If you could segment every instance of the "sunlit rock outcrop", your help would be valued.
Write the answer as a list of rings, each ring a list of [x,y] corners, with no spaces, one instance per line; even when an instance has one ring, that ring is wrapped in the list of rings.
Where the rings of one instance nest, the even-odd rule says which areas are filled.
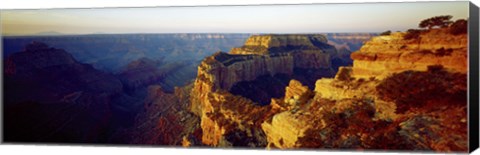
[[[450,34],[447,28],[426,31],[422,32],[419,40],[404,39],[405,33],[395,33],[391,35],[375,37],[360,50],[351,55],[354,60],[354,67],[340,67],[335,78],[323,78],[318,80],[315,85],[314,94],[305,100],[297,100],[295,108],[275,114],[271,119],[267,119],[262,125],[268,141],[268,148],[290,149],[295,148],[328,148],[361,149],[427,150],[442,151],[467,151],[466,101],[466,60],[467,51],[466,34],[454,35]],[[284,103],[274,100],[271,104],[281,108]],[[284,101],[289,101],[287,96]]]
[[[354,60],[352,76],[359,78],[366,78],[373,77],[382,79],[392,73],[408,70],[413,70],[426,71],[428,66],[433,65],[441,65],[445,68],[457,72],[466,73],[467,69],[467,39],[466,34],[454,35],[450,34],[447,29],[436,29],[426,32],[422,32],[417,39],[403,39],[407,32],[397,32],[387,36],[381,36],[375,37],[371,40],[365,43],[359,51],[352,53],[351,58]]]
[[[264,106],[258,106],[252,101],[241,96],[237,96],[233,95],[228,92],[233,85],[239,82],[246,81],[252,81],[261,76],[267,75],[272,76],[278,74],[293,75],[295,68],[306,69],[331,69],[331,59],[335,54],[336,50],[330,45],[326,44],[326,40],[325,36],[319,35],[264,35],[262,36],[253,36],[246,41],[245,46],[239,48],[235,48],[229,53],[218,52],[212,56],[208,57],[202,62],[198,68],[198,75],[192,91],[192,103],[191,110],[201,117],[201,125],[203,132],[202,140],[206,145],[220,146],[238,146],[236,145],[255,147],[262,146],[266,146],[266,138],[260,126],[264,120],[279,111],[289,109],[287,105],[282,101],[278,100],[281,105],[275,104]],[[312,92],[305,86],[303,86],[297,81],[292,81],[287,92],[292,99],[298,99],[302,100]],[[245,140],[249,142],[238,143]]]
[[[277,148],[281,149],[314,148],[371,149],[462,151],[467,150],[466,113],[466,61],[467,49],[466,34],[450,34],[447,28],[420,31],[419,38],[409,39],[405,38],[406,33],[401,32],[374,37],[363,47],[351,55],[353,66],[334,67],[332,60],[346,56],[328,44],[324,36],[318,35],[277,35],[253,36],[241,47],[232,49],[230,53],[219,52],[207,58],[201,63],[191,94],[191,111],[200,117],[200,126],[202,131],[201,142],[209,146],[228,147],[232,146]],[[273,77],[279,75],[286,75],[282,77],[270,78],[281,83],[284,94],[270,99],[269,104],[261,105],[241,94],[233,95],[232,88],[236,88],[237,84],[262,78],[263,82],[271,84],[264,76]],[[298,68],[308,69],[302,71],[315,72],[319,71],[309,69],[328,68],[338,70],[335,76],[318,77],[312,88],[301,76],[293,76],[298,74]],[[255,85],[263,83],[247,83],[241,90],[255,89]],[[450,117],[447,112],[456,112]]]

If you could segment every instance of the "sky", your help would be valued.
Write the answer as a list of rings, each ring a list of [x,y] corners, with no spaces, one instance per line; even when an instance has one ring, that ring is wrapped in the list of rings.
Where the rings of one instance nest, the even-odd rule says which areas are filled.
[[[48,9],[26,10],[1,10],[0,17],[2,35],[32,35],[44,32],[56,32],[64,34],[129,33],[315,33],[338,32],[382,32],[387,30],[398,31],[404,31],[411,28],[417,28],[420,21],[427,18],[440,15],[453,15],[453,20],[460,19],[466,19],[468,15],[468,2],[430,2],[408,3],[374,3],[352,4],[326,4],[304,5],[283,5],[237,6],[186,7],[162,7],[140,8],[114,8],[92,9]]]

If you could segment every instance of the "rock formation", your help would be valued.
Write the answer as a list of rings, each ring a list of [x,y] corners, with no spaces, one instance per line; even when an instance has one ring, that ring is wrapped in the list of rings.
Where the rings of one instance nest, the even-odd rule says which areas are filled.
[[[135,88],[147,86],[155,83],[158,82],[165,76],[166,72],[158,70],[158,66],[160,62],[156,61],[146,58],[143,58],[133,61],[129,64],[127,66],[119,75],[120,76],[122,81],[125,85],[127,87],[130,89],[135,89]]]
[[[121,98],[122,94],[122,83],[112,75],[96,70],[92,66],[80,63],[64,50],[50,47],[45,44],[38,42],[31,42],[23,51],[12,54],[7,59],[6,68],[9,68],[9,72],[5,76],[4,95],[5,125],[4,132],[6,141],[25,142],[100,142],[108,135],[102,135],[107,129],[112,117],[112,101],[114,96]]]
[[[13,54],[6,59],[11,62],[5,68],[9,68],[13,71],[6,76],[6,80],[9,80],[5,87],[13,86],[7,93],[11,93],[7,99],[13,101],[37,100],[38,101],[49,101],[53,100],[57,101],[62,99],[64,95],[77,91],[87,91],[96,93],[110,95],[122,92],[122,87],[121,82],[112,75],[96,70],[91,66],[86,64],[82,64],[75,60],[70,54],[63,50],[49,47],[45,44],[37,42],[33,42],[27,45],[24,51]],[[17,87],[21,85],[26,87]]]
[[[379,36],[366,43],[359,51],[352,53],[351,57],[354,60],[352,76],[358,78],[366,78],[373,77],[382,79],[392,73],[410,70],[426,71],[429,65],[441,65],[445,68],[454,71],[465,73],[467,72],[467,53],[465,52],[467,49],[467,39],[466,34],[458,35],[453,35],[448,32],[448,29],[434,29],[422,34],[416,39],[403,39],[406,33],[402,32],[397,32],[387,36]]]
[[[233,48],[230,53],[232,54],[243,55],[253,54],[260,55],[268,54],[281,53],[288,52],[294,50],[317,50],[320,48],[325,51],[325,49],[330,48],[330,46],[327,46],[327,38],[323,35],[297,35],[290,34],[286,35],[254,35],[248,38],[244,45],[244,46],[237,48]],[[327,52],[332,52],[331,50]]]
[[[356,51],[360,49],[366,41],[368,41],[373,37],[377,36],[379,34],[375,33],[328,33],[326,35],[328,39],[328,43],[334,46],[338,49],[344,48],[349,51]]]
[[[290,109],[287,107],[280,108],[279,106],[286,106],[286,104],[279,105],[275,104],[263,106],[257,106],[253,101],[243,97],[233,95],[228,91],[237,83],[244,81],[252,81],[262,76],[274,76],[279,74],[292,75],[296,74],[294,69],[324,69],[331,70],[331,59],[336,56],[336,50],[332,46],[327,44],[325,36],[321,35],[264,35],[260,36],[252,36],[246,41],[245,45],[239,48],[233,48],[230,53],[218,52],[212,56],[208,57],[202,62],[198,68],[198,76],[195,82],[192,92],[192,103],[191,110],[201,117],[201,127],[203,131],[202,142],[208,145],[217,146],[239,146],[262,147],[266,146],[266,141],[264,133],[261,128],[261,123],[275,113],[281,110]],[[298,92],[303,92],[307,91],[308,87],[301,87],[298,91],[296,85],[302,85],[298,82],[290,82],[290,86],[287,92],[293,99],[303,99],[304,96],[292,95]]]
[[[129,91],[133,91],[151,85],[159,84],[163,84],[164,79],[168,76],[176,73],[180,69],[190,64],[186,62],[178,62],[166,63],[159,60],[154,60],[147,58],[140,58],[140,59],[133,61],[127,65],[124,69],[118,76],[122,81],[126,87]],[[171,91],[174,89],[169,85],[170,87],[164,89]]]
[[[454,35],[450,34],[447,28],[424,31],[417,40],[404,39],[405,33],[394,33],[388,36],[379,36],[374,38],[358,51],[353,53],[354,67],[341,67],[335,78],[327,78],[319,79],[316,83],[313,96],[303,100],[294,100],[297,108],[275,114],[261,125],[267,137],[269,148],[332,148],[355,149],[431,150],[436,151],[467,151],[466,97],[467,39],[466,34]],[[285,102],[291,97],[285,96]],[[280,105],[286,103],[274,103]]]
[[[465,34],[450,35],[447,28],[422,31],[418,39],[405,39],[406,33],[400,32],[385,36],[374,37],[359,50],[352,54],[353,66],[339,67],[335,78],[318,78],[313,89],[301,81],[293,78],[283,87],[284,95],[270,100],[270,104],[259,106],[251,100],[239,95],[232,95],[231,90],[233,86],[244,81],[253,81],[265,75],[296,75],[295,68],[332,67],[332,59],[339,57],[339,52],[329,52],[321,48],[327,41],[321,36],[281,35],[251,36],[244,46],[232,49],[229,54],[220,52],[205,59],[199,67],[199,71],[191,95],[191,111],[200,117],[200,126],[202,130],[202,144],[219,147],[238,146],[275,148],[285,149],[304,148],[380,149],[409,150],[467,151],[466,96],[467,38]],[[300,43],[309,40],[311,43]]]
[[[74,56],[74,58],[80,62],[90,64],[97,69],[114,73],[118,73],[122,71],[123,67],[134,61],[144,57],[147,57],[153,60],[157,60],[163,58],[168,62],[191,61],[199,61],[205,57],[210,55],[219,50],[227,51],[233,47],[241,46],[251,34],[208,34],[182,33],[180,34],[106,34],[84,35],[45,36],[30,36],[26,37],[8,36],[3,37],[3,50],[5,57],[22,50],[25,45],[33,41],[38,41],[43,42],[51,46],[64,49]],[[195,75],[196,69],[193,73]]]
[[[326,37],[319,35],[310,36],[306,35],[266,35],[264,36],[253,36],[246,41],[246,45],[240,48],[233,48],[230,54],[221,52],[217,52],[212,56],[208,57],[202,62],[198,68],[198,75],[197,82],[213,82],[207,91],[215,91],[218,89],[228,90],[236,83],[242,81],[251,81],[262,75],[289,74],[293,74],[295,68],[300,68],[327,69],[331,67],[331,58],[336,54],[336,50],[332,50],[332,46],[326,44]],[[328,49],[328,52],[324,50],[322,49]]]
[[[191,145],[197,146],[201,145],[201,136],[198,132],[200,133],[199,118],[188,111],[188,107],[190,104],[189,97],[191,89],[191,85],[183,88],[175,88],[174,93],[166,93],[159,85],[153,85],[148,87],[148,94],[144,102],[144,107],[145,111],[141,112],[136,118],[134,127],[129,130],[127,135],[132,139],[129,143],[134,144],[165,145],[177,146],[187,142],[189,147]]]
[[[105,142],[117,137],[123,143],[179,146],[254,147],[273,149],[295,149],[302,148],[399,150],[454,151],[467,151],[467,34],[452,34],[448,27],[421,31],[416,38],[408,38],[409,32],[399,32],[371,38],[362,48],[350,55],[351,46],[333,47],[325,35],[253,35],[240,47],[231,49],[230,53],[218,52],[204,59],[198,67],[198,73],[194,82],[184,87],[175,87],[170,94],[162,85],[152,85],[171,71],[182,67],[168,66],[162,69],[155,60],[143,59],[133,61],[120,75],[122,82],[114,76],[97,70],[91,66],[80,63],[64,50],[49,47],[42,43],[34,42],[25,47],[24,51],[12,54],[5,61],[5,126],[6,140],[33,142]],[[125,88],[148,87],[143,104],[143,110],[135,119],[133,127],[120,130],[112,136],[107,126],[113,124],[112,117],[125,115],[112,109],[129,109],[131,98],[123,93]],[[223,39],[223,35],[178,35],[182,39],[193,40],[205,38]],[[371,35],[352,37],[339,35],[330,36],[339,39],[352,39],[357,41],[372,37]],[[353,66],[342,66],[350,61],[349,54],[353,60]],[[127,119],[116,119],[117,123]],[[136,74],[146,72],[140,76]]]

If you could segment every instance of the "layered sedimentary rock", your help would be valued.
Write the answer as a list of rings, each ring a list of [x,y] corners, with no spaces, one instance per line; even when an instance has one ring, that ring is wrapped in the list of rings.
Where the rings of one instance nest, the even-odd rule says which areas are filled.
[[[13,74],[26,76],[30,76],[27,74],[32,74],[32,69],[40,69],[60,65],[69,65],[73,64],[78,63],[70,54],[61,49],[57,49],[49,47],[46,44],[38,42],[32,42],[26,45],[22,52],[19,52],[9,57],[9,61],[11,61],[14,63],[11,66],[6,67],[15,67],[15,72],[10,73]]]
[[[379,34],[375,33],[329,33],[326,35],[328,39],[328,43],[334,46],[338,49],[344,48],[350,51],[356,51],[360,49],[360,48],[364,43],[364,42],[368,41],[373,37],[377,36]]]
[[[154,60],[147,58],[140,58],[140,59],[133,61],[124,68],[122,72],[118,75],[124,84],[130,91],[156,84],[163,84],[169,88],[163,88],[169,91],[174,90],[170,83],[166,83],[172,81],[165,81],[167,76],[171,76],[176,73],[181,69],[190,64],[186,62],[180,62],[166,63],[158,60]]]
[[[207,34],[181,33],[179,34],[108,34],[86,35],[41,36],[31,36],[27,37],[23,36],[6,36],[2,38],[4,42],[3,47],[4,55],[8,56],[13,53],[20,51],[27,44],[33,41],[40,41],[55,47],[64,49],[73,55],[74,58],[80,62],[91,64],[94,68],[105,71],[113,72],[117,73],[122,71],[123,67],[134,61],[144,57],[147,57],[153,60],[158,60],[162,58],[167,62],[192,61],[198,62],[205,57],[210,55],[219,50],[226,51],[234,47],[241,46],[251,34]],[[191,77],[188,81],[195,79]],[[192,72],[195,74],[196,70]]]
[[[216,82],[213,85],[213,90],[220,89],[228,90],[236,83],[242,81],[251,81],[262,75],[271,75],[280,74],[280,73],[289,75],[293,74],[294,68],[330,68],[330,56],[320,51],[311,51],[303,52],[302,52],[273,55],[230,55],[226,53],[216,53],[214,56],[206,58],[206,61],[202,62],[199,67],[199,75],[210,81]]]
[[[417,39],[404,39],[404,36],[408,33],[402,32],[397,32],[387,36],[380,36],[372,38],[372,40],[365,43],[359,51],[352,53],[351,58],[354,60],[352,76],[359,78],[367,78],[371,77],[380,78],[384,78],[392,73],[408,70],[413,70],[426,71],[428,66],[433,65],[442,65],[444,68],[463,73],[466,73],[467,69],[467,55],[466,51],[467,39],[466,34],[454,35],[450,34],[447,29],[435,29],[427,32],[422,32]]]
[[[277,114],[274,115],[270,123],[266,123],[262,124],[262,128],[267,135],[267,139],[269,143],[268,146],[271,148],[292,148],[296,147],[296,144],[299,138],[304,136],[304,132],[309,128],[309,121],[296,119],[299,116],[288,111]],[[285,123],[289,121],[291,123]]]
[[[287,109],[287,105],[282,103],[264,106],[256,106],[253,101],[243,97],[233,95],[228,92],[236,83],[244,81],[252,81],[261,76],[273,76],[279,74],[291,75],[295,74],[295,69],[331,69],[331,58],[336,55],[336,50],[330,45],[326,44],[326,40],[325,36],[319,35],[264,35],[262,36],[253,36],[247,40],[244,46],[239,48],[235,48],[229,53],[219,52],[205,59],[198,68],[198,75],[192,91],[192,103],[191,110],[201,117],[201,125],[203,132],[202,142],[208,145],[219,146],[252,146],[250,147],[266,146],[266,139],[261,128],[261,123],[275,113]],[[295,89],[298,87],[292,87],[288,92],[305,91],[309,88],[303,87],[299,90]],[[303,98],[303,96],[296,96],[288,93],[294,99]],[[294,82],[290,85],[301,85]]]
[[[122,81],[128,88],[133,89],[144,86],[148,86],[148,85],[157,83],[158,82],[165,76],[167,72],[158,70],[158,66],[160,62],[151,60],[151,59],[146,58],[143,58],[133,61],[129,64],[127,66],[119,75],[120,76]]]
[[[313,95],[304,100],[295,100],[293,108],[276,114],[261,125],[267,137],[269,148],[329,148],[362,149],[428,150],[441,151],[467,151],[466,97],[466,57],[467,51],[466,34],[454,35],[449,33],[448,28],[424,31],[420,36],[420,40],[411,40],[403,38],[404,33],[395,33],[389,36],[381,36],[373,38],[359,51],[352,55],[354,62],[354,67],[341,67],[335,78],[325,78],[317,81]],[[284,100],[273,100],[271,104],[280,107],[286,104],[291,97],[285,96]],[[408,59],[411,55],[416,55],[418,59]],[[435,51],[430,53],[424,50]],[[418,48],[422,50],[412,50]]]
[[[374,37],[362,48],[351,56],[354,61],[353,66],[339,67],[335,78],[319,78],[313,88],[300,79],[293,78],[280,90],[285,92],[283,96],[270,99],[270,104],[259,106],[253,101],[241,96],[232,95],[231,90],[236,84],[274,75],[293,75],[298,74],[295,70],[299,68],[333,67],[332,60],[345,56],[336,50],[330,53],[322,36],[304,37],[297,35],[289,36],[252,36],[243,47],[233,48],[230,53],[218,53],[205,59],[199,67],[199,73],[194,85],[191,96],[192,105],[190,110],[200,117],[203,144],[222,147],[235,146],[261,147],[287,149],[298,148],[386,149],[405,150],[467,151],[466,108],[466,34],[450,34],[448,28],[422,31],[417,39],[405,39],[406,33],[394,33],[390,35]],[[300,44],[307,40],[311,43]],[[292,46],[287,43],[293,41]]]
[[[303,84],[296,80],[291,80],[289,84],[285,89],[285,93],[284,102],[287,103],[292,106],[296,105],[296,103],[305,103],[308,99],[312,97],[313,93],[312,92],[308,87],[303,85]]]
[[[23,51],[12,54],[6,59],[5,66],[7,68],[4,76],[5,80],[4,104],[5,112],[5,140],[19,142],[99,142],[108,135],[102,135],[107,129],[112,117],[113,97],[122,98],[122,83],[112,75],[96,70],[92,66],[80,63],[64,50],[50,47],[43,43],[37,42],[31,42]]]
[[[311,36],[307,35],[267,35],[263,36],[253,36],[246,41],[246,46],[239,48],[233,48],[230,54],[221,52],[216,53],[212,56],[208,57],[202,62],[198,68],[198,80],[213,81],[212,91],[218,89],[229,90],[236,82],[243,81],[250,81],[262,75],[273,75],[281,73],[286,74],[293,74],[294,68],[309,68],[318,69],[331,67],[331,58],[336,54],[336,50],[331,50],[332,46],[327,45],[324,35],[315,35]],[[314,44],[322,44],[324,46],[317,46]],[[322,49],[328,49],[327,51]]]
[[[201,130],[199,124],[199,118],[188,111],[188,107],[190,104],[189,97],[192,86],[187,86],[183,88],[175,88],[174,93],[166,93],[159,85],[150,85],[148,89],[147,97],[144,101],[144,107],[145,111],[140,113],[136,118],[134,126],[128,133],[129,137],[132,139],[130,143],[135,144],[144,144],[171,145],[173,146],[184,145],[188,146],[193,145],[201,145],[201,136],[199,133]]]
[[[304,132],[310,127],[309,120],[299,120],[295,118],[299,115],[291,112],[298,110],[304,104],[313,97],[314,94],[312,92],[309,88],[303,85],[299,81],[291,80],[288,87],[286,87],[284,100],[272,100],[272,107],[280,109],[284,111],[274,115],[271,119],[266,121],[267,122],[262,123],[262,128],[267,135],[267,139],[269,143],[268,147],[288,148],[292,148],[296,146],[295,144],[299,137],[303,137]],[[284,123],[289,122],[291,123]]]
[[[258,55],[276,53],[287,52],[289,51],[284,49],[288,48],[291,50],[305,50],[309,49],[318,50],[319,46],[327,43],[327,38],[323,35],[295,35],[290,34],[286,35],[254,35],[248,38],[243,47],[233,48],[230,53],[239,55],[240,54],[246,55],[247,54],[254,54]]]
[[[6,59],[6,77],[9,81],[9,87],[11,83],[12,88],[8,91],[12,96],[8,98],[16,101],[33,99],[40,101],[59,100],[68,93],[74,92],[74,90],[81,91],[88,91],[94,93],[105,93],[108,95],[119,93],[122,91],[122,87],[121,82],[112,75],[96,70],[91,66],[86,64],[82,64],[77,61],[68,53],[65,50],[49,47],[45,44],[38,42],[32,42],[25,47],[24,51],[13,54]],[[13,88],[17,82],[25,87],[19,87]],[[27,84],[31,84],[29,89]]]

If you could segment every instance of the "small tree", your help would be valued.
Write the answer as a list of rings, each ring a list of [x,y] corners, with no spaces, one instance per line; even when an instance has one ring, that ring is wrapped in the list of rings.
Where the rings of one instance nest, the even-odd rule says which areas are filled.
[[[454,23],[450,25],[450,33],[454,35],[465,34],[468,32],[468,21],[464,19],[460,19],[454,22]]]
[[[409,31],[408,29],[406,35],[404,35],[404,39],[407,40],[413,39],[417,39],[419,38],[421,33],[422,33],[422,30],[413,29],[409,29]]]
[[[449,15],[445,15],[443,16],[437,16],[426,19],[420,22],[419,25],[420,28],[425,28],[432,29],[434,27],[446,27],[448,26],[453,22],[449,20],[453,17]]]
[[[390,30],[380,33],[380,36],[387,36],[391,34],[391,31]]]

